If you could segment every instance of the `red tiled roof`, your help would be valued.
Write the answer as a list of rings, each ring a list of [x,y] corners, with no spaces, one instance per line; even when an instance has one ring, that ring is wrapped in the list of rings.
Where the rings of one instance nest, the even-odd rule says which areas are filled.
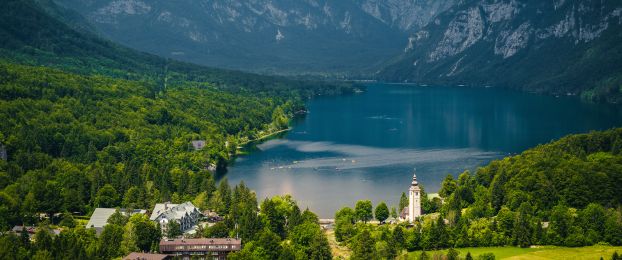
[[[160,246],[171,245],[241,245],[241,240],[233,238],[200,238],[196,239],[164,239],[160,241]]]
[[[131,253],[122,259],[127,260],[162,260],[167,259],[168,255],[162,254],[161,254],[141,253],[133,252]]]

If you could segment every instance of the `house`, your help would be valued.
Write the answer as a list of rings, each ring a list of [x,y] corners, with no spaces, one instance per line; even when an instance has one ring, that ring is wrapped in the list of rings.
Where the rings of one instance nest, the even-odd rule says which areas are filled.
[[[115,208],[96,208],[88,222],[85,228],[94,228],[98,236],[103,231],[103,227],[107,224],[109,219],[111,215],[115,213],[117,209]],[[118,209],[121,213],[127,216],[137,214],[146,214],[148,211],[141,209],[130,210],[124,209]]]
[[[206,218],[208,222],[212,223],[219,222],[225,219],[222,218],[224,217],[219,216],[217,212],[209,210],[206,210],[202,213],[205,218]]]
[[[19,236],[25,230],[28,234],[29,238],[32,239],[34,235],[35,235],[39,228],[34,226],[22,226],[18,225],[13,227],[10,232],[15,234]],[[57,236],[61,233],[61,229],[47,229],[51,235]]]
[[[160,254],[144,253],[133,252],[123,258],[123,260],[162,260],[171,259],[171,257],[167,255],[163,254]]]
[[[232,252],[236,252],[241,250],[241,240],[233,238],[200,238],[198,239],[164,239],[160,241],[159,247],[160,253],[166,254],[176,259],[180,259],[184,260],[188,259],[226,259],[227,255]]]
[[[191,229],[196,226],[198,222],[202,215],[198,208],[197,208],[190,202],[186,202],[181,204],[176,204],[164,203],[156,204],[150,218],[150,220],[154,221],[160,224],[163,233],[166,233],[166,230],[170,221],[176,221],[180,226],[181,231],[184,232]]]
[[[191,141],[191,143],[195,151],[201,150],[205,147],[206,143],[206,141],[204,140],[193,140],[195,141]]]

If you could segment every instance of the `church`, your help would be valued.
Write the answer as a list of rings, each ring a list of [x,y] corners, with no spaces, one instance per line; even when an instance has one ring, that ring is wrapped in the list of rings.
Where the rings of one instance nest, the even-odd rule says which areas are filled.
[[[408,206],[403,209],[400,215],[401,220],[413,223],[416,219],[422,215],[421,206],[421,190],[418,183],[417,178],[415,173],[412,180],[409,190],[408,196],[409,202]]]

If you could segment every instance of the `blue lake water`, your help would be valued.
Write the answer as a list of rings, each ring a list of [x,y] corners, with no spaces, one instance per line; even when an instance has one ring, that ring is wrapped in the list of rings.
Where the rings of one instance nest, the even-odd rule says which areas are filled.
[[[258,144],[250,154],[238,158],[225,175],[232,185],[243,181],[257,193],[259,199],[276,195],[292,194],[302,208],[308,207],[323,218],[332,218],[335,211],[344,206],[353,206],[358,199],[371,199],[374,205],[385,200],[390,206],[398,204],[400,193],[407,190],[415,167],[419,181],[429,193],[437,191],[443,178],[448,174],[457,175],[465,170],[472,170],[491,161],[570,134],[601,130],[622,125],[622,106],[582,103],[577,97],[554,97],[490,88],[438,87],[424,87],[411,85],[371,84],[364,93],[348,96],[316,98],[308,103],[309,114],[295,121],[292,130],[278,138]]]

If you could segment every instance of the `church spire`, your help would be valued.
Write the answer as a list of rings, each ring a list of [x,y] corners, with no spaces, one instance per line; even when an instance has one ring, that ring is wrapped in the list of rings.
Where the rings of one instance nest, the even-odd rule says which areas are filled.
[[[416,172],[415,172],[414,172],[412,181],[411,185],[412,183],[412,186],[418,186],[418,180],[417,182]],[[416,169],[414,170],[416,171]]]
[[[421,189],[418,184],[416,173],[416,172],[412,174],[414,175],[413,176],[411,185],[409,189],[409,198],[408,217],[408,221],[412,223],[413,222],[414,222],[417,217],[421,216],[422,213],[421,208]]]

